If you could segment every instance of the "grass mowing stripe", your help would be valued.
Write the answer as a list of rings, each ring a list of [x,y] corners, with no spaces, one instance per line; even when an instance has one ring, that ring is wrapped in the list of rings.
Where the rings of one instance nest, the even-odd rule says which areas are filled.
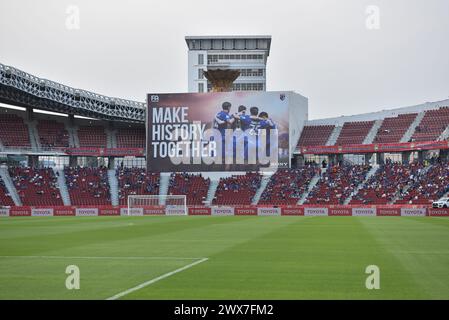
[[[120,256],[115,257],[109,256],[0,256],[0,258],[22,258],[27,259],[25,258],[36,259],[91,259],[122,260],[195,260],[202,259],[204,258],[181,257],[161,257],[163,256],[157,257],[128,257],[124,256],[120,257]]]
[[[377,240],[390,254],[394,255],[404,271],[413,278],[413,282],[417,284],[421,293],[425,298],[436,299],[449,299],[449,277],[447,273],[447,268],[449,265],[449,257],[447,253],[449,246],[449,234],[446,230],[446,225],[433,224],[435,222],[429,222],[428,217],[385,217],[386,219],[377,220],[375,224],[369,224],[366,220],[361,220],[367,232],[375,236]]]
[[[124,296],[141,289],[159,281],[169,277],[175,274],[183,271],[192,267],[196,265],[204,262],[208,260],[208,258],[204,258],[202,259],[194,262],[183,267],[177,269],[173,271],[169,272],[151,280],[145,282],[139,285],[119,293],[113,296],[106,299],[107,300],[116,300]]]
[[[448,220],[439,218],[373,217],[210,217],[77,217],[73,219],[31,217],[26,223],[18,219],[13,223],[0,223],[0,237],[6,230],[10,235],[0,240],[0,256],[12,256],[0,260],[0,299],[100,299],[113,296],[125,289],[144,283],[197,261],[184,259],[191,257],[208,257],[209,261],[125,295],[122,299],[395,299],[408,299],[449,298],[449,275],[446,271],[449,261],[449,245]],[[78,265],[81,271],[81,289],[69,291],[65,287],[65,269],[68,263]],[[377,264],[381,270],[381,290],[367,290],[365,286],[365,267],[371,264]],[[16,257],[20,256],[49,256],[57,258],[27,260]],[[133,226],[121,228],[114,227],[121,222],[134,222]],[[108,261],[104,258],[84,259],[80,257],[112,257]],[[141,259],[140,257],[161,257],[161,259]],[[419,279],[424,267],[428,272]],[[123,259],[119,257],[139,257],[138,259]],[[74,260],[63,260],[66,255]],[[404,259],[412,262],[405,266]],[[166,257],[182,258],[171,260]],[[36,221],[36,229],[31,221]]]

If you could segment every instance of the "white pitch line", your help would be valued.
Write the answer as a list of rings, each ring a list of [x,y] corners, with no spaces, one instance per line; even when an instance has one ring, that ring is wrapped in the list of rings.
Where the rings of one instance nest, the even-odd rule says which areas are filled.
[[[160,276],[145,282],[134,287],[119,293],[113,296],[106,299],[107,300],[115,300],[120,298],[130,293],[134,292],[154,283],[164,279],[194,266],[208,260],[208,258],[201,258],[203,259],[194,262],[183,267],[177,269],[168,273],[164,274]]]
[[[107,259],[114,260],[112,259],[125,260],[165,260],[163,259],[170,260],[195,260],[202,259],[204,258],[192,257],[161,257],[163,256],[157,257],[142,257],[136,256],[124,257],[116,256],[118,257],[106,256],[0,256],[0,258],[31,258],[54,259]]]

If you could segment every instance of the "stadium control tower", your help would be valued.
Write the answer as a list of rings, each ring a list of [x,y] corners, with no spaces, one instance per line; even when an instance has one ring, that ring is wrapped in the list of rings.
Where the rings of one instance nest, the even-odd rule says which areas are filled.
[[[212,85],[204,76],[203,72],[209,69],[229,69],[241,71],[239,77],[234,81],[232,91],[266,91],[266,66],[271,44],[271,36],[256,36],[186,36],[185,39],[189,50],[188,55],[188,88],[189,92],[208,92],[212,90]]]

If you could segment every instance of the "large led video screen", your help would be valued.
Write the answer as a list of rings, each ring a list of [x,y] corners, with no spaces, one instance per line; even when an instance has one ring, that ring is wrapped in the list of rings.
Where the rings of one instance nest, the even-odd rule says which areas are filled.
[[[148,104],[146,125],[147,129],[147,169],[152,171],[167,172],[235,171],[272,170],[289,167],[289,103],[287,94],[280,92],[220,92],[218,93],[185,93],[163,94],[148,94],[147,99]]]

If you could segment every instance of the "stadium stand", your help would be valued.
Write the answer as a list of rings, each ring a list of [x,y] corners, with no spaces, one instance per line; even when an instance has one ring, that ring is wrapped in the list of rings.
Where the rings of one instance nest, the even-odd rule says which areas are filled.
[[[0,176],[0,206],[14,206],[14,202],[9,193],[6,187],[2,178]]]
[[[37,127],[39,135],[41,146],[45,148],[62,147],[69,147],[69,135],[66,129],[64,124],[53,120],[39,120]]]
[[[55,205],[53,206],[63,205],[63,202],[61,198],[60,192],[57,186],[57,178],[54,174],[53,170],[49,168],[36,169],[25,167],[9,167],[9,173],[23,205],[33,206],[42,205]]]
[[[133,128],[119,128],[116,133],[117,143],[117,148],[145,148],[145,142],[146,138],[145,133],[145,128],[141,127],[137,127]]]
[[[318,167],[311,165],[296,169],[281,169],[271,176],[268,184],[262,194],[258,204],[266,205],[270,204],[277,205],[292,205],[297,204],[299,200],[307,188],[311,180],[320,170]]]
[[[356,195],[354,195],[350,203],[351,204],[373,204],[375,205],[388,204],[392,203],[397,195],[401,193],[411,180],[418,176],[423,169],[423,165],[417,162],[408,165],[404,164],[395,163],[388,161],[387,163],[379,167],[375,174],[366,182]]]
[[[187,205],[202,205],[206,199],[210,183],[210,179],[203,178],[201,174],[197,175],[196,174],[180,173],[173,173],[170,178],[168,193],[170,195],[186,195]]]
[[[385,118],[374,139],[373,143],[398,143],[404,135],[416,117],[418,113],[412,113],[408,114],[403,114],[393,117]]]
[[[303,130],[299,139],[298,146],[318,146],[325,145],[335,127],[334,125],[317,125],[315,126],[304,126]]]
[[[358,144],[362,144],[365,138],[374,124],[374,121],[361,121],[359,122],[345,122],[336,143],[338,145]]]
[[[213,200],[213,204],[220,205],[250,205],[253,198],[257,190],[260,186],[261,182],[261,174],[253,172],[249,172],[244,175],[234,175],[230,177],[220,179],[216,192],[215,197]]]
[[[449,107],[442,107],[435,110],[430,110],[426,111],[424,117],[421,122],[417,127],[410,141],[432,141],[437,140],[449,124]]]
[[[28,132],[28,127],[24,122],[22,118],[15,114],[0,113],[0,139],[2,143],[6,147],[31,147],[30,140]]]
[[[128,195],[159,195],[160,179],[160,173],[147,173],[145,169],[139,168],[120,168],[122,169],[117,169],[116,174],[118,180],[119,192],[119,205],[127,205]]]
[[[93,168],[82,168],[78,167],[74,168],[68,167],[64,169],[65,177],[72,205],[107,205],[111,204],[108,179],[107,169],[103,167]]]
[[[431,165],[427,171],[423,172],[412,179],[410,187],[399,194],[399,198],[394,204],[425,204],[429,205],[434,200],[443,197],[449,190],[449,168],[447,163],[436,163]]]
[[[348,198],[355,189],[365,178],[370,169],[370,165],[335,165],[331,165],[325,171],[321,173],[320,179],[315,187],[310,192],[304,204],[325,204],[330,205],[343,204],[345,199]]]
[[[78,130],[78,136],[80,147],[89,147],[106,148],[107,144],[107,136],[105,132],[105,128],[102,126],[80,126]]]

